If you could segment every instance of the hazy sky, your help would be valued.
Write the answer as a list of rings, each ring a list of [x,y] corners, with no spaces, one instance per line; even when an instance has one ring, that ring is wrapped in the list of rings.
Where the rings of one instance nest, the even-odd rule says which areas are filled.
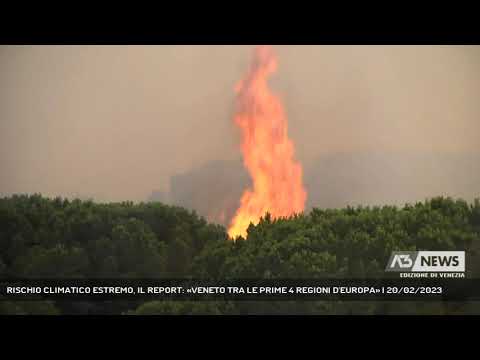
[[[39,192],[48,195],[93,197],[102,200],[145,200],[153,189],[167,191],[171,176],[215,160],[235,159],[239,157],[239,134],[232,121],[235,83],[244,75],[250,60],[253,46],[0,46],[0,195]],[[296,145],[298,159],[306,165],[330,153],[372,151],[376,152],[399,151],[445,153],[480,153],[480,47],[469,46],[275,46],[279,63],[278,73],[272,81],[272,88],[282,95],[288,115],[290,136]]]

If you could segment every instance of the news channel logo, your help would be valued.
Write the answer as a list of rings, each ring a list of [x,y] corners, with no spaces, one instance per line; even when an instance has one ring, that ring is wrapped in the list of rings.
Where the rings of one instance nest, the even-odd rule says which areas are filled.
[[[400,273],[400,277],[439,277],[444,278],[461,277],[465,277],[465,251],[394,251],[391,255],[384,271],[391,272],[396,272]]]

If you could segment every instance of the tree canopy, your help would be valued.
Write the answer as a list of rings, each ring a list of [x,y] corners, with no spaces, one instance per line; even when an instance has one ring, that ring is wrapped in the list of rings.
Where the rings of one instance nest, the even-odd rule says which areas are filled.
[[[391,206],[373,207],[348,207],[341,209],[313,209],[310,213],[296,215],[289,218],[273,219],[267,213],[256,226],[249,226],[247,238],[229,239],[224,227],[209,223],[192,211],[159,203],[111,203],[107,204],[58,198],[51,199],[36,195],[16,195],[0,199],[0,277],[55,278],[171,278],[187,277],[219,279],[238,278],[320,278],[332,276],[349,278],[381,277],[392,250],[463,250],[467,251],[469,276],[478,276],[480,269],[478,258],[480,246],[480,202],[468,203],[462,200],[440,197],[400,207]],[[405,303],[399,304],[376,303],[288,302],[194,302],[190,301],[154,302],[123,301],[114,303],[16,302],[0,301],[0,313],[80,313],[173,314],[316,313],[373,313],[406,312],[444,313],[452,310],[440,304]],[[465,304],[462,311],[470,307]]]

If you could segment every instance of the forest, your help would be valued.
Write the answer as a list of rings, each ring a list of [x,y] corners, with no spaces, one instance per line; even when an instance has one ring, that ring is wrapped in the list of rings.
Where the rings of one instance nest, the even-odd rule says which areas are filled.
[[[252,278],[305,278],[312,279],[332,276],[351,278],[381,277],[392,250],[464,250],[467,254],[467,277],[480,277],[480,200],[469,203],[461,199],[438,197],[402,206],[362,206],[337,209],[317,209],[288,218],[274,219],[267,213],[256,226],[250,225],[246,239],[240,237],[232,242],[223,226],[210,223],[193,211],[156,202],[136,203],[99,203],[89,200],[50,198],[35,194],[0,198],[0,278],[198,278],[219,279]],[[480,306],[474,302],[453,303],[447,302],[394,302],[262,301],[105,301],[101,302],[55,301],[13,301],[1,300],[0,314],[121,314],[126,315],[179,314],[433,314],[480,313]]]

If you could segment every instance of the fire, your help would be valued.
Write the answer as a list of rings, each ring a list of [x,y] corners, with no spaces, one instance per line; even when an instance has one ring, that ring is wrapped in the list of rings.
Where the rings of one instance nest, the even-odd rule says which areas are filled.
[[[236,87],[237,99],[237,107],[234,119],[236,125],[240,128],[242,137],[241,148],[244,164],[252,179],[253,189],[246,189],[241,197],[240,206],[232,220],[228,232],[232,239],[240,235],[246,238],[246,231],[250,223],[257,224],[260,218],[268,212],[273,218],[286,217],[303,211],[306,198],[306,193],[302,180],[302,166],[294,158],[294,143],[288,138],[287,119],[281,100],[270,89],[267,83],[268,77],[277,70],[277,62],[276,57],[271,48],[262,46],[255,49],[254,58],[247,75]]]

